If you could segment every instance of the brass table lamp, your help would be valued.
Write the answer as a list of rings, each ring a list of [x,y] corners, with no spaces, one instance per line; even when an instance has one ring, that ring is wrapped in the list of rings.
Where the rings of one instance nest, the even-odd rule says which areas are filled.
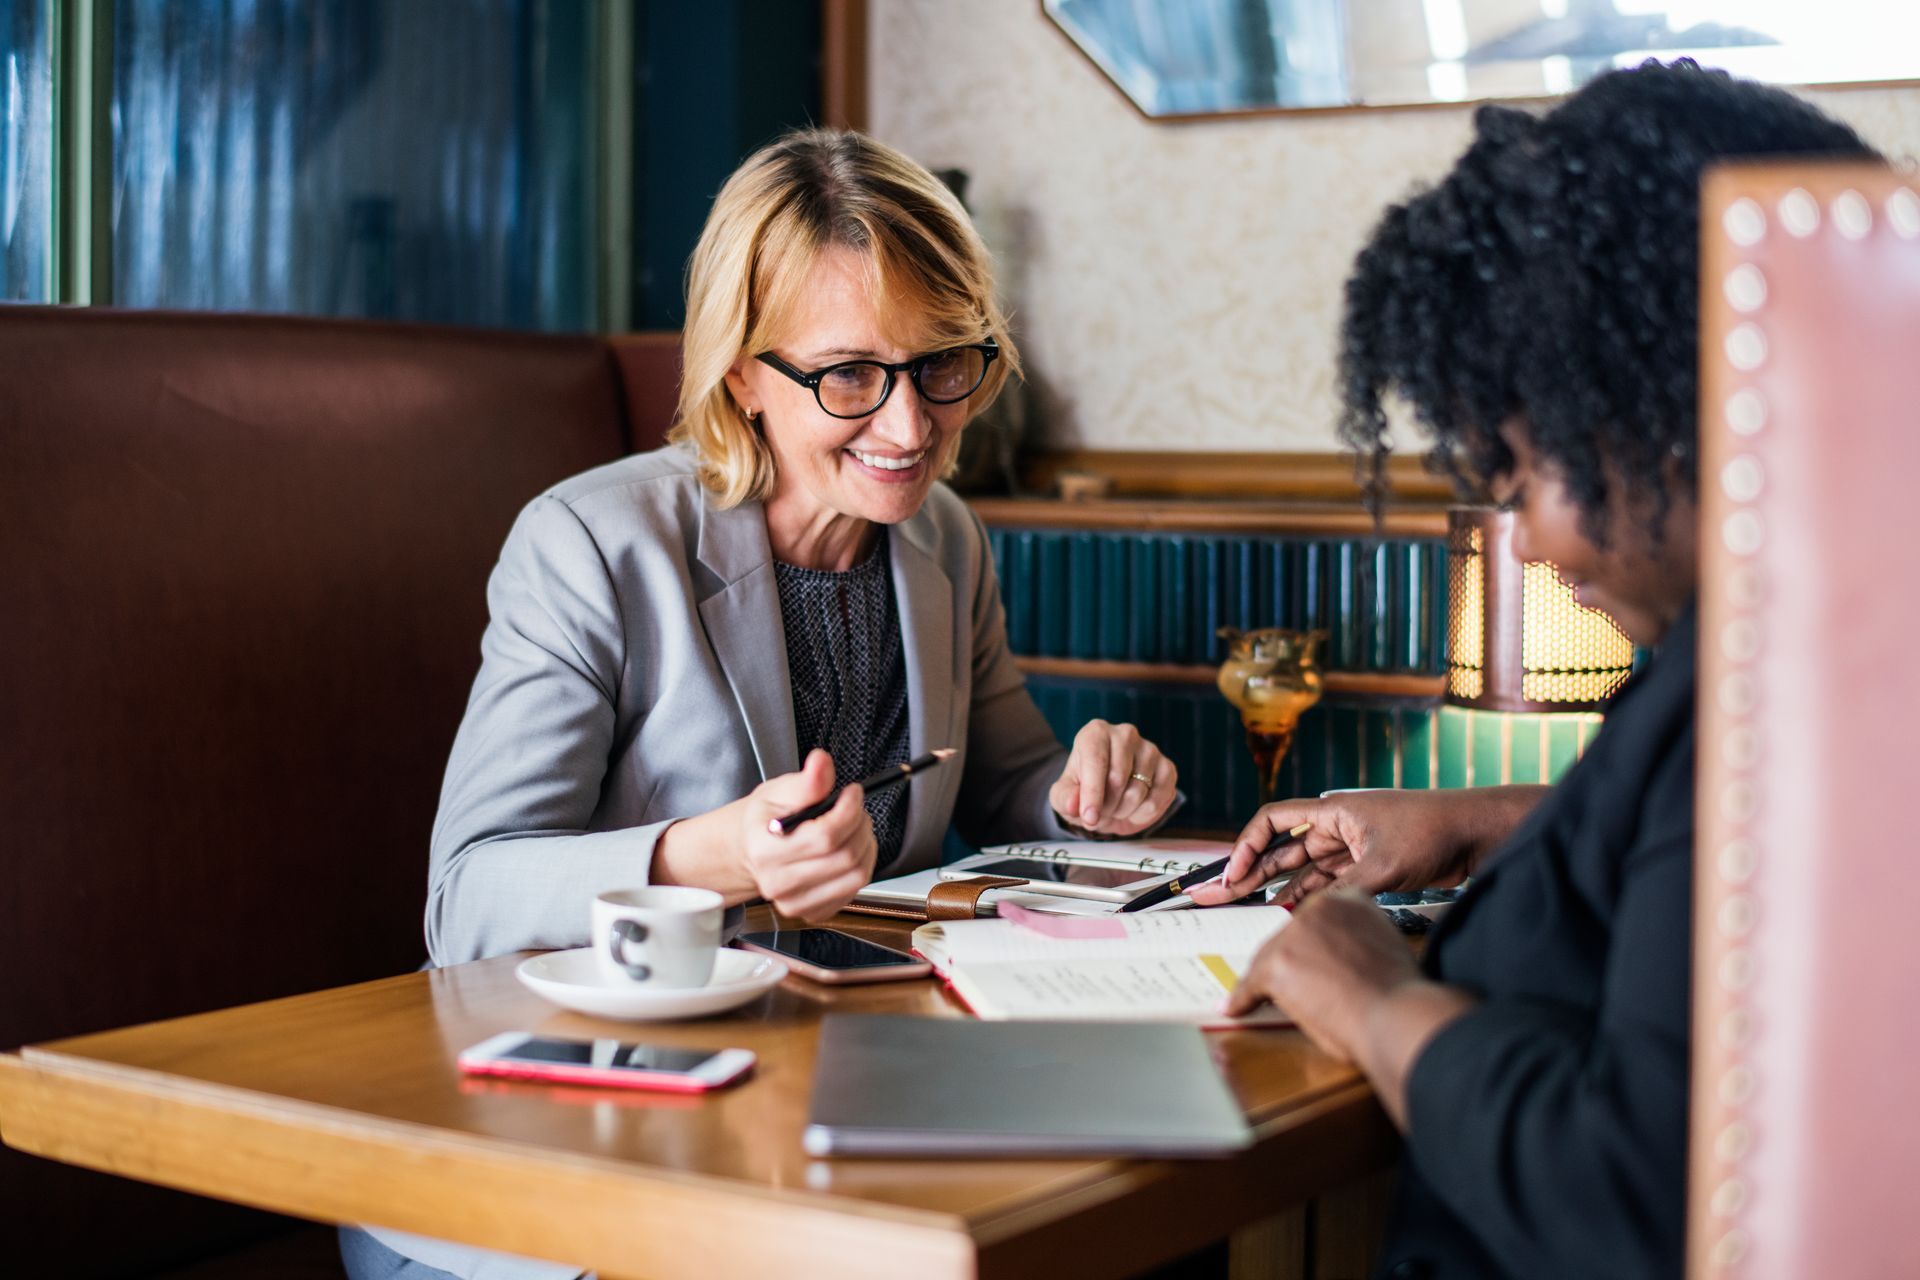
[[[1633,670],[1633,646],[1605,613],[1581,606],[1550,563],[1523,564],[1512,552],[1514,514],[1487,508],[1453,508],[1449,513],[1448,667],[1445,699],[1450,705],[1502,712],[1565,712],[1598,710]]]

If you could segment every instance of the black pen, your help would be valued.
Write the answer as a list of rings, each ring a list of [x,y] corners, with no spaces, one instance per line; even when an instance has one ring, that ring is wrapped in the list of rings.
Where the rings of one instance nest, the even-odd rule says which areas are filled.
[[[954,748],[939,748],[904,763],[888,766],[862,780],[859,784],[867,794],[903,781],[914,774],[939,764],[957,753]],[[805,822],[825,814],[838,799],[839,789],[826,798],[802,809],[770,821],[768,830],[777,835],[786,835]]]
[[[1192,888],[1223,874],[1231,861],[1231,855],[1185,872],[1165,884],[1147,891],[1117,908],[1122,913],[1138,911],[1182,895]],[[1311,829],[1311,823],[1302,823],[1289,831],[1278,835],[1261,852],[1261,857],[1298,839]]]

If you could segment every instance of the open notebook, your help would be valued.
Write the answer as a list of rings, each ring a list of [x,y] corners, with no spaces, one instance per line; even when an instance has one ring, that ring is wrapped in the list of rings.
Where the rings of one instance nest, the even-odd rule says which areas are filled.
[[[1223,1017],[1218,1008],[1262,943],[1286,924],[1290,913],[1282,907],[1247,907],[1094,917],[1044,917],[1028,914],[1016,919],[942,921],[921,926],[912,932],[914,950],[928,960],[979,1018],[993,1020],[1170,1021],[1216,1026],[1285,1024],[1285,1017],[1268,1007],[1247,1020]]]

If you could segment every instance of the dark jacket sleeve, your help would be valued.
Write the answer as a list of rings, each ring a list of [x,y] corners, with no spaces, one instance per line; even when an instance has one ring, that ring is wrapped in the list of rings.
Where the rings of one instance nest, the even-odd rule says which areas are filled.
[[[1536,999],[1492,998],[1442,1030],[1417,1057],[1408,1085],[1408,1152],[1426,1183],[1513,1274],[1570,1277],[1669,1276],[1681,1252],[1687,1119],[1691,880],[1691,839],[1685,831],[1668,831],[1635,846],[1624,861],[1620,897],[1609,925],[1600,1005],[1590,1010]]]

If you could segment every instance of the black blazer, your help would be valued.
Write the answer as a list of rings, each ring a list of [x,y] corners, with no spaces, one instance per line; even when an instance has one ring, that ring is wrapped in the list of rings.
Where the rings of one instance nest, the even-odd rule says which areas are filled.
[[[1590,749],[1483,869],[1430,938],[1424,964],[1432,976],[1475,992],[1483,1003],[1435,1035],[1409,1074],[1407,1152],[1380,1274],[1395,1278],[1655,1278],[1682,1274],[1688,1081],[1696,621],[1689,606],[1648,664],[1618,692]]]

